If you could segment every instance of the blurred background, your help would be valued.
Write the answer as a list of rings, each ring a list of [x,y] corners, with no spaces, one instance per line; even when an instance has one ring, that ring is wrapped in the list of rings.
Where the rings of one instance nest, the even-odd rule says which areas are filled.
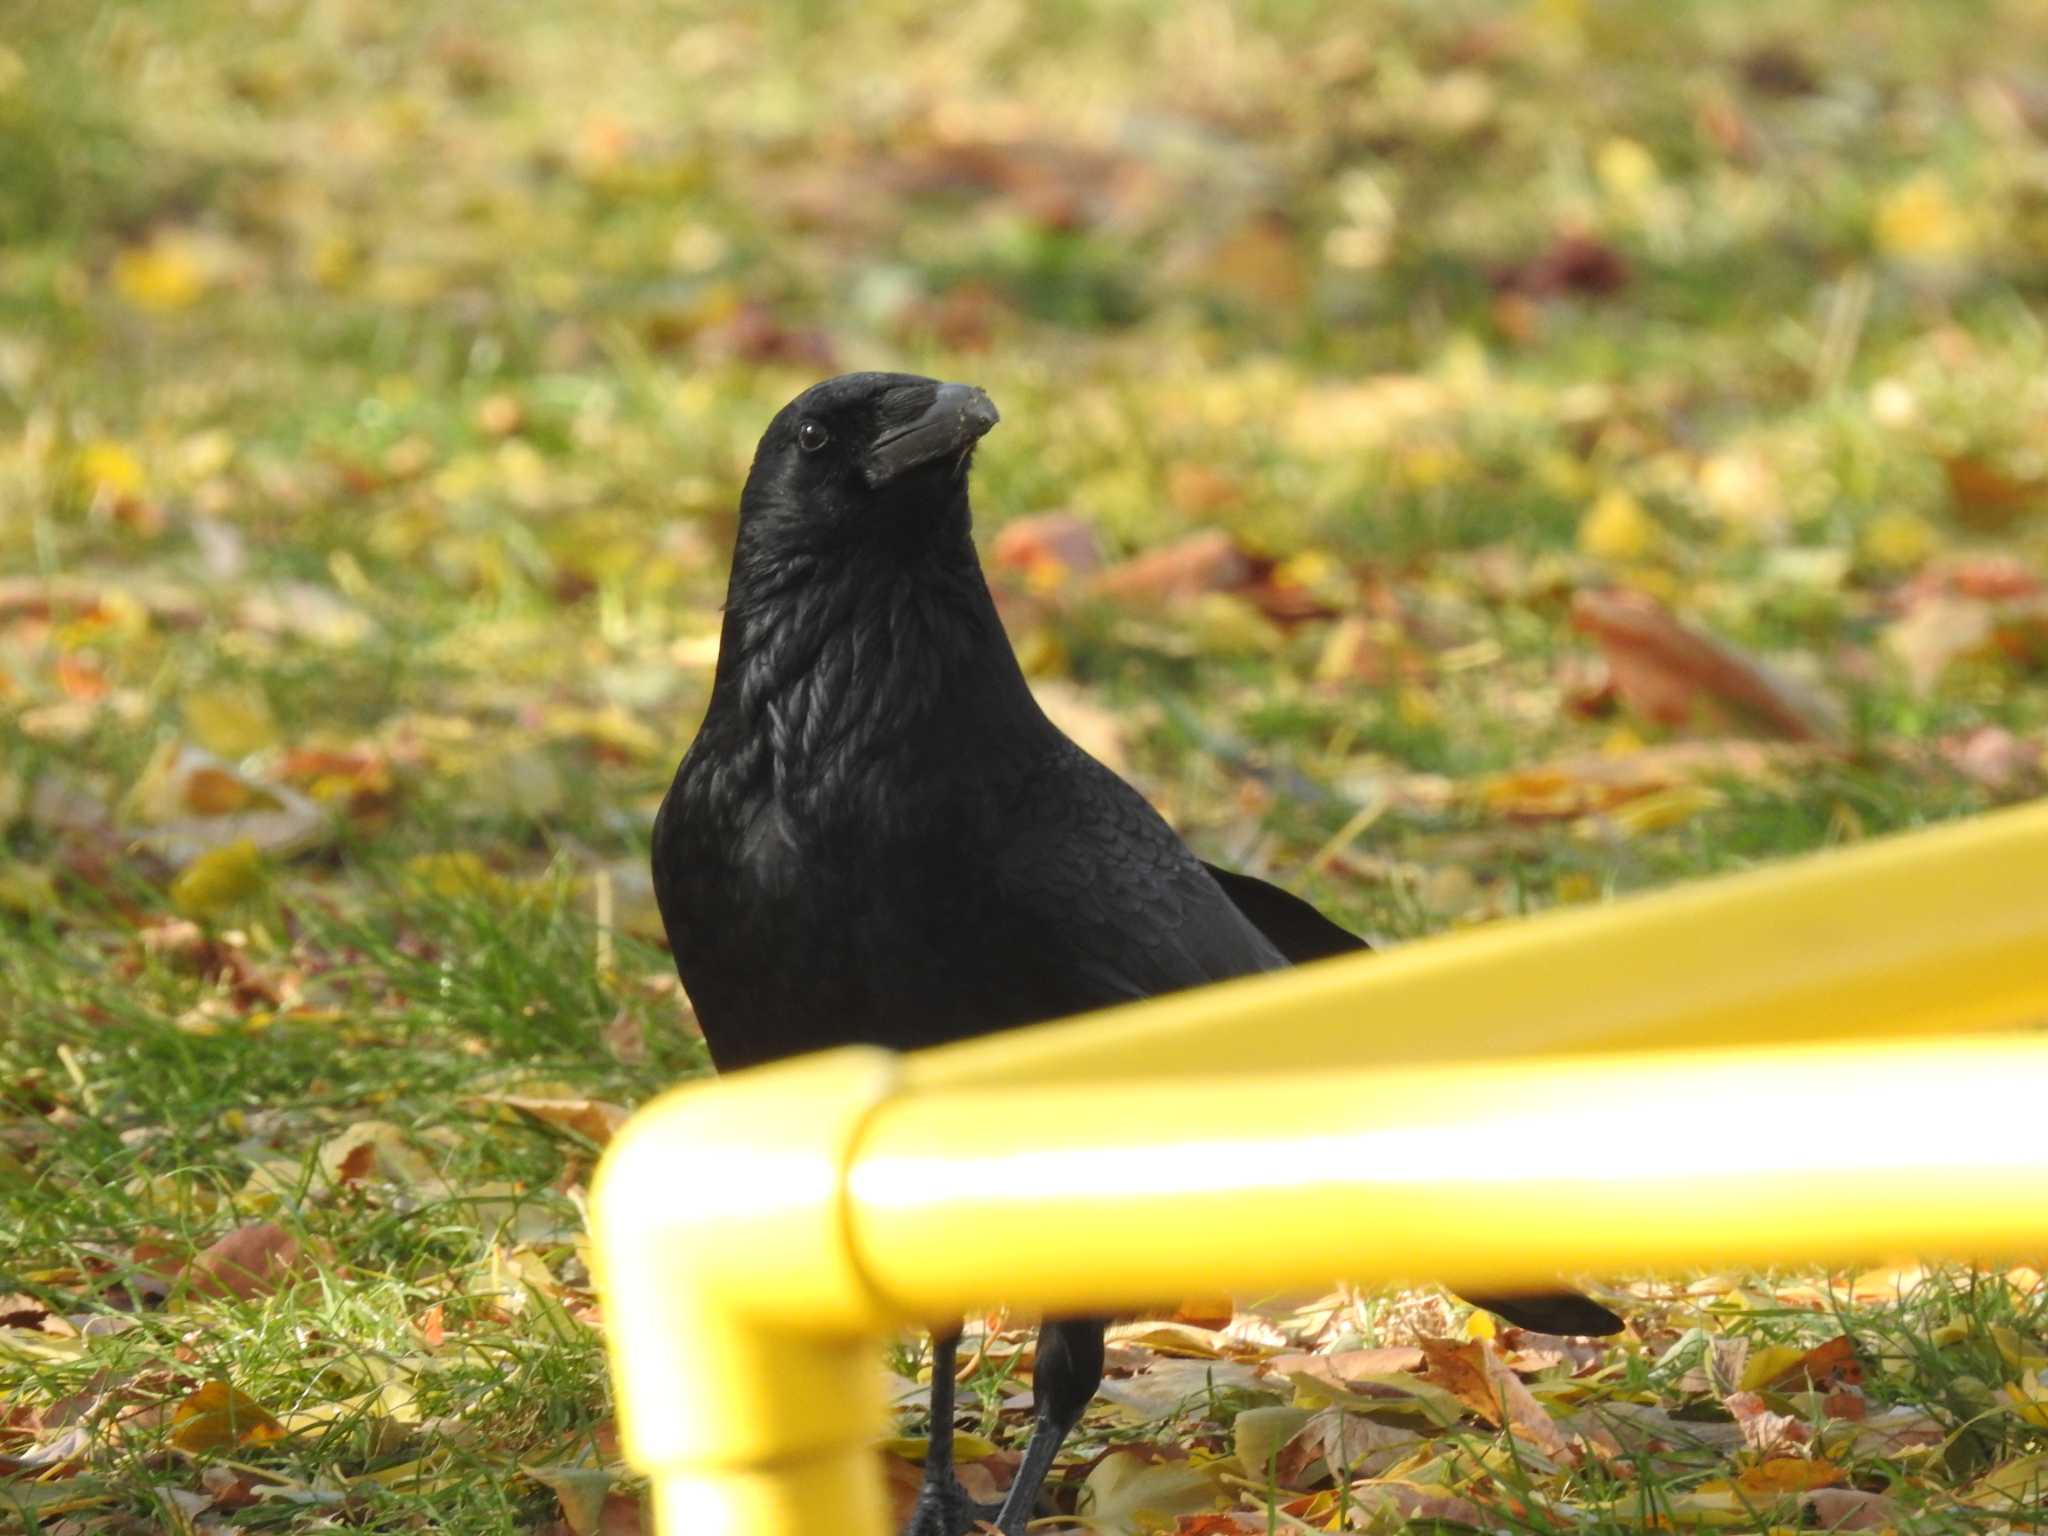
[[[655,925],[644,872],[647,822],[706,699],[738,488],[765,420],[802,386],[844,368],[897,367],[983,384],[1004,412],[975,473],[979,533],[1014,639],[1050,711],[1216,857],[1294,885],[1358,928],[1397,937],[1717,871],[2039,793],[2048,743],[2048,10],[2030,0],[1641,6],[1602,0],[719,6],[649,0],[0,0],[0,924],[20,1026],[0,1042],[0,1175],[40,1271],[92,1287],[262,1216],[391,1285],[320,1325],[398,1349],[424,1308],[514,1337],[580,1302],[572,1203],[600,1118],[518,1122],[473,1095],[628,1104],[701,1064]],[[406,1390],[532,1459],[600,1414],[594,1345],[532,1347],[539,1398],[461,1362]],[[276,1409],[313,1379],[296,1349],[255,1327],[219,1367]],[[476,1486],[432,1495],[435,1520],[495,1530],[545,1496]],[[322,1206],[288,1171],[362,1169],[410,1196]],[[15,1381],[59,1402],[90,1354]],[[367,1464],[332,1446],[302,1453],[340,1477]],[[447,1219],[424,1241],[398,1219],[424,1202]],[[478,1189],[538,1217],[512,1235]]]

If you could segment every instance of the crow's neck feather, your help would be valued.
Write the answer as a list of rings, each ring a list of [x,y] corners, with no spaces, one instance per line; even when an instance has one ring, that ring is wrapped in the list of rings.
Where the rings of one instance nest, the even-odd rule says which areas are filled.
[[[912,551],[860,546],[827,551],[759,545],[736,552],[712,697],[701,737],[719,742],[720,784],[705,787],[737,808],[770,806],[803,822],[885,814],[902,777],[891,770],[898,761],[930,762],[939,753],[1013,741],[1021,751],[1049,728],[1019,670],[963,526],[959,540],[936,540]]]

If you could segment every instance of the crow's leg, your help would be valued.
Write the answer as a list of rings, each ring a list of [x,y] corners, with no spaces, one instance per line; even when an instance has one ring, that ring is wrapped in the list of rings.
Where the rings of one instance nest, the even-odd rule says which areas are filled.
[[[915,1510],[903,1536],[968,1536],[980,1522],[994,1519],[997,1507],[973,1502],[954,1475],[953,1440],[957,1348],[960,1336],[958,1328],[932,1334],[930,1424],[923,1482]]]
[[[1102,1381],[1105,1361],[1105,1323],[1098,1319],[1066,1319],[1045,1321],[1039,1332],[1034,1373],[1034,1427],[1017,1474],[995,1522],[1004,1536],[1019,1536],[1036,1510],[1041,1490],[1058,1451]]]

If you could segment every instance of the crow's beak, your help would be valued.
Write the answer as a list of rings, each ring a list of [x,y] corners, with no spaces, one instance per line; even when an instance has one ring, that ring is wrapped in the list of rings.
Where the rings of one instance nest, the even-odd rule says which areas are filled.
[[[996,425],[1000,416],[986,392],[974,386],[952,383],[940,385],[932,405],[919,417],[876,441],[862,462],[869,487],[879,487],[920,466],[951,456],[964,456],[974,443]]]

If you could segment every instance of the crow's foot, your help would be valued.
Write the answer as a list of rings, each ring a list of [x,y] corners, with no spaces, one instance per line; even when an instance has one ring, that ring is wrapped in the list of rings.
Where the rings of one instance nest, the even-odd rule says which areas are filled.
[[[919,1501],[901,1536],[976,1536],[987,1527],[993,1527],[1000,1505],[976,1503],[956,1480],[944,1485],[927,1482],[921,1490]]]

